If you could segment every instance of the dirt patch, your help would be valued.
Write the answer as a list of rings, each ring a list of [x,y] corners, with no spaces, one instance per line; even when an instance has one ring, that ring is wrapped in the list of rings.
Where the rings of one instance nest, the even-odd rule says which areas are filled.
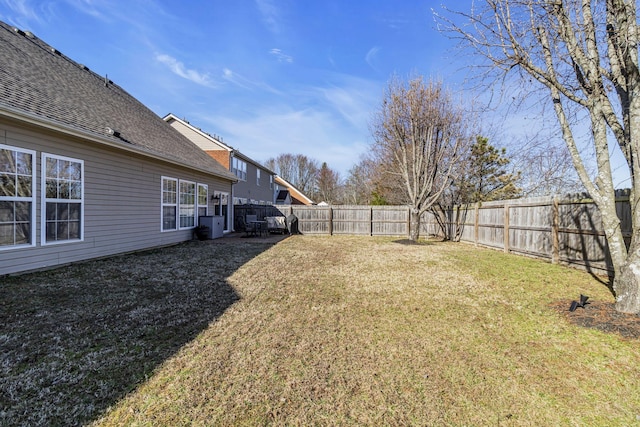
[[[634,314],[627,314],[616,311],[614,303],[598,301],[591,301],[583,308],[577,308],[574,312],[569,311],[572,300],[561,300],[552,304],[552,307],[559,312],[571,323],[582,327],[596,329],[604,332],[617,334],[626,338],[640,340],[640,315]]]

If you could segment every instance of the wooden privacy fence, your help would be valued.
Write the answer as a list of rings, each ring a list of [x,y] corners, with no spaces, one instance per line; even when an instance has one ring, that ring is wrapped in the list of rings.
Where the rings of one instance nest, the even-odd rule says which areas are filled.
[[[440,214],[440,221],[444,226],[446,237],[504,250],[505,252],[516,253],[550,260],[555,263],[564,263],[581,267],[599,273],[612,272],[612,265],[599,211],[591,199],[581,195],[559,197],[558,196],[500,201],[455,207]],[[628,195],[627,191],[619,191],[616,195],[617,214],[621,221],[621,228],[628,246],[631,236],[631,215]],[[430,212],[431,221],[435,221],[435,215]]]
[[[504,250],[510,253],[516,253],[583,267],[598,273],[612,272],[608,248],[602,226],[600,214],[592,200],[583,195],[568,195],[487,202],[450,208],[438,213],[426,212],[421,219],[420,236],[437,236]],[[297,215],[299,231],[304,234],[389,236],[408,237],[410,229],[410,209],[406,206],[318,206],[278,205],[265,207],[253,207],[254,211],[248,212],[245,207],[236,206],[236,212],[256,213],[260,216],[283,215]],[[619,191],[616,196],[617,210],[624,236],[628,245],[631,235],[631,215],[627,191]]]
[[[409,210],[407,206],[353,206],[349,205],[323,206],[283,205],[264,206],[250,205],[238,205],[234,207],[235,216],[246,216],[246,214],[255,214],[259,217],[283,215],[287,216],[293,213],[298,219],[298,227],[300,232],[304,234],[388,236],[408,236],[409,230]]]

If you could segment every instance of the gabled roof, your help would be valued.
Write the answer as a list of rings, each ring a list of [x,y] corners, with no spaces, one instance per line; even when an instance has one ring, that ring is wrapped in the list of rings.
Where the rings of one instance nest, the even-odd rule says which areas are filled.
[[[292,198],[298,200],[301,204],[306,205],[312,205],[315,203],[305,195],[299,190],[280,176],[276,175],[275,179],[275,183],[283,187],[287,188],[291,197]]]
[[[194,169],[233,181],[237,178],[123,89],[108,79],[73,61],[32,34],[0,22],[0,115],[92,141]]]
[[[193,132],[201,136],[205,140],[206,140],[209,147],[200,146],[201,149],[208,150],[206,149],[222,150],[230,152],[234,152],[234,148],[222,142],[222,137],[216,135],[212,135],[193,125],[185,119],[181,119],[176,116],[172,113],[169,113],[162,119],[166,122],[170,124],[174,123],[178,123]]]
[[[211,149],[219,149],[228,151],[234,156],[257,166],[275,176],[275,173],[260,163],[243,154],[238,150],[227,144],[222,141],[222,138],[216,135],[212,135],[193,125],[185,119],[181,119],[169,112],[163,119],[168,123],[172,123],[176,122],[204,138],[212,145]],[[200,147],[205,150],[206,150],[206,147]]]
[[[287,190],[279,190],[276,199],[276,203],[284,203],[287,199],[288,196],[289,198],[289,191]]]

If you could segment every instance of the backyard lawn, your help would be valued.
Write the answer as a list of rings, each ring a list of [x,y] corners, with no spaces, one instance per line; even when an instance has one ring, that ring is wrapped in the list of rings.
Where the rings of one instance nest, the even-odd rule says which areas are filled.
[[[470,425],[477,426],[558,425],[621,426],[640,425],[640,340],[609,329],[604,331],[575,324],[567,312],[570,302],[585,293],[596,308],[614,301],[603,281],[586,273],[540,261],[457,243],[429,242],[414,245],[392,238],[292,236],[272,246],[253,239],[194,242],[150,252],[90,262],[45,272],[0,279],[0,425],[94,424],[100,426],[143,425]],[[570,315],[580,316],[592,308],[588,306]],[[638,315],[617,320],[636,322]]]

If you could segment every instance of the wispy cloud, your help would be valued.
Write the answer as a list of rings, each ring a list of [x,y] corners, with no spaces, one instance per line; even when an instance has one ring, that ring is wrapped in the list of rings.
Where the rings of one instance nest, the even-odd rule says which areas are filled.
[[[405,27],[410,24],[410,20],[403,18],[391,18],[387,19],[382,20],[390,29],[395,30],[399,30]]]
[[[195,70],[186,68],[183,63],[168,55],[164,54],[156,54],[156,60],[165,65],[175,74],[196,84],[208,87],[214,87],[216,86],[207,73],[202,73]]]
[[[0,9],[5,9],[4,12],[0,10],[0,17],[4,20],[15,25],[22,27],[26,27],[25,22],[41,22],[41,12],[38,12],[30,0],[0,0]]]
[[[293,61],[293,57],[289,55],[283,53],[280,49],[275,48],[271,49],[269,53],[272,55],[280,62],[292,63]]]
[[[235,72],[228,68],[223,68],[222,79],[223,79],[237,86],[248,90],[252,90],[259,89],[268,92],[276,94],[280,94],[280,92],[274,88],[262,82],[258,81],[251,80]]]
[[[282,153],[302,153],[321,162],[325,161],[344,176],[368,148],[369,135],[368,123],[381,95],[381,89],[376,81],[337,73],[324,74],[324,79],[333,83],[320,86],[289,86],[278,101],[267,104],[248,99],[241,109],[228,108],[213,115],[203,115],[199,118],[225,136],[225,140],[255,160],[262,161]]]
[[[377,46],[372,47],[367,53],[365,57],[365,60],[370,67],[377,71],[377,67],[375,65],[376,60],[377,56],[381,49]]]
[[[0,9],[7,9],[17,20],[35,22],[41,23],[45,21],[58,21],[62,10],[67,6],[80,12],[103,21],[107,22],[111,20],[112,9],[116,9],[108,2],[98,2],[90,0],[38,1],[36,0],[0,0]]]
[[[104,20],[108,20],[107,15],[99,10],[97,6],[104,6],[91,0],[66,0],[68,4],[84,13],[99,19]],[[104,4],[108,6],[108,3]]]
[[[55,24],[64,21],[69,13],[69,9],[86,15],[91,19],[96,19],[106,23],[113,24],[118,21],[118,28],[133,27],[144,32],[153,26],[147,22],[157,22],[164,19],[170,19],[171,16],[163,12],[161,7],[153,0],[145,0],[144,4],[140,2],[133,2],[124,7],[118,1],[86,0],[0,0],[0,19],[26,29],[35,23],[42,25],[46,23]],[[149,17],[153,12],[154,18]]]
[[[281,32],[280,15],[280,11],[276,5],[274,4],[273,0],[255,0],[256,5],[262,16],[265,24],[268,29],[274,33],[278,33]]]
[[[252,86],[254,86],[253,82],[252,82],[229,69],[224,67],[223,71],[222,78],[227,81],[233,84],[246,89],[252,89]]]
[[[212,117],[206,120],[222,133],[227,141],[233,146],[239,147],[242,152],[257,161],[263,161],[282,153],[301,153],[321,162],[326,162],[344,176],[353,164],[357,162],[360,156],[366,149],[366,142],[359,133],[350,128],[337,126],[334,116],[328,112],[313,108],[296,110],[284,105],[275,105],[268,108],[259,109],[252,112],[251,116],[243,117]]]
[[[320,93],[323,97],[325,102],[326,108],[335,115],[342,118],[347,123],[355,129],[359,129],[363,133],[368,133],[368,123],[373,112],[380,100],[379,86],[375,82],[364,79],[343,76],[334,84],[316,88],[316,93]]]

